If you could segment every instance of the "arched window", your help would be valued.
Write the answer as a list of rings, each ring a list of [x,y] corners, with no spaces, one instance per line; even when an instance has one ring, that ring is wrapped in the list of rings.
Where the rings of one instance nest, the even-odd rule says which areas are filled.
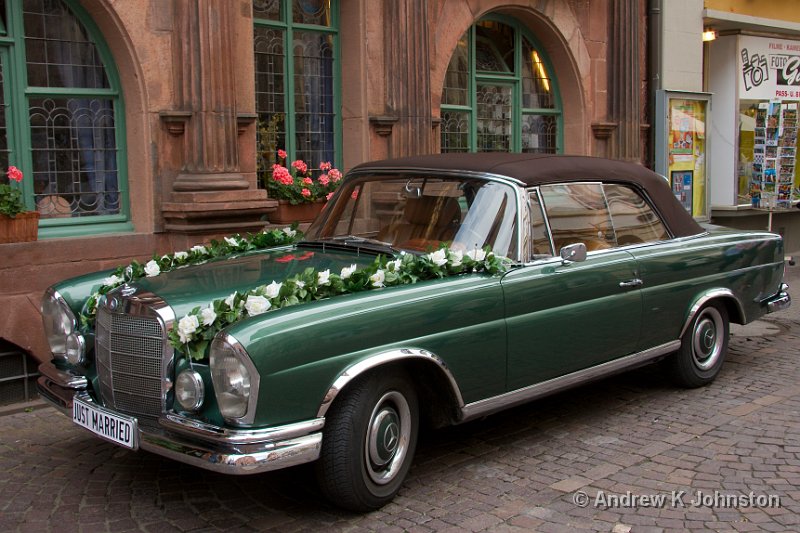
[[[278,149],[285,149],[290,160],[302,159],[313,165],[326,161],[337,161],[340,150],[340,113],[338,42],[338,2],[329,0],[253,0],[256,109],[258,117],[258,164],[259,176],[271,171]]]
[[[446,73],[441,100],[441,152],[530,152],[553,153],[560,152],[562,148],[561,104],[556,82],[546,58],[529,33],[513,19],[492,17],[483,19],[471,27],[460,39],[452,56]]]
[[[29,209],[38,209],[41,215],[40,237],[130,230],[124,151],[124,116],[117,72],[99,31],[76,0],[26,0],[0,2],[0,60],[3,107],[0,119],[0,170],[12,164],[23,171],[22,191]]]

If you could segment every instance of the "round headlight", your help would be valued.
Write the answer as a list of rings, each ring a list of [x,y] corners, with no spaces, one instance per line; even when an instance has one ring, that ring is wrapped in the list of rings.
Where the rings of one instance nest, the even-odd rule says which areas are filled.
[[[250,419],[253,415],[252,411],[248,413],[251,402],[251,393],[255,387],[253,385],[257,383],[258,375],[248,356],[237,342],[229,336],[224,339],[218,337],[213,341],[210,356],[210,366],[213,385],[220,413],[231,422],[251,422],[243,417],[249,414]]]
[[[188,369],[181,372],[176,379],[175,388],[175,397],[180,406],[187,411],[196,411],[202,406],[204,398],[204,384],[202,378],[199,373],[193,370]]]
[[[42,315],[44,330],[54,358],[77,365],[83,361],[85,350],[85,343],[83,337],[77,331],[77,320],[66,302],[55,289],[51,288],[45,292],[42,301]]]

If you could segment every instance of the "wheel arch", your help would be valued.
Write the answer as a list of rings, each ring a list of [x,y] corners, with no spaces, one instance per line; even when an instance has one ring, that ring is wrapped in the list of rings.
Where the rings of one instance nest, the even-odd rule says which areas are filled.
[[[404,348],[372,355],[353,364],[343,371],[334,381],[326,393],[317,413],[317,417],[324,417],[341,392],[358,379],[375,372],[389,372],[403,369],[413,378],[412,383],[420,399],[420,404],[427,407],[425,413],[435,427],[447,425],[458,419],[461,415],[464,403],[458,384],[444,361],[436,355],[424,349]]]
[[[730,321],[739,324],[746,324],[746,316],[744,307],[740,301],[730,289],[724,288],[716,288],[707,291],[697,296],[690,308],[681,330],[679,338],[683,336],[686,332],[699,311],[710,302],[718,302],[725,306]]]

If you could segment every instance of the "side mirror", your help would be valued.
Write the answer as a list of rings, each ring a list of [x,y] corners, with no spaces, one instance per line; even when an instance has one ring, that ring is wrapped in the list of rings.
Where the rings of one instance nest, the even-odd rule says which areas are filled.
[[[587,252],[586,245],[581,242],[580,243],[576,243],[565,246],[560,249],[560,256],[564,265],[568,262],[582,262],[586,260]]]

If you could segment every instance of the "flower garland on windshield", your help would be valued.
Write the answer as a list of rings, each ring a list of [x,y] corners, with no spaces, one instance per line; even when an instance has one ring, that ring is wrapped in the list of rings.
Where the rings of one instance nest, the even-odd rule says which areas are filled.
[[[484,273],[492,275],[504,272],[510,264],[510,260],[495,255],[489,248],[472,250],[466,253],[444,247],[434,252],[419,256],[404,253],[397,259],[392,260],[379,255],[372,264],[359,269],[355,264],[342,268],[339,274],[307,268],[304,272],[281,281],[259,286],[246,292],[235,292],[226,298],[212,301],[207,306],[195,308],[179,320],[169,333],[169,341],[171,345],[193,359],[201,360],[205,358],[208,346],[219,331],[236,322],[273,310],[343,294],[353,293],[386,287],[411,284],[421,281],[447,277],[468,273]]]
[[[236,253],[241,253],[289,245],[302,238],[302,233],[298,232],[295,225],[282,229],[265,230],[253,235],[242,236],[238,234],[226,237],[222,241],[212,240],[208,246],[196,245],[186,251],[180,251],[160,256],[154,255],[152,259],[143,265],[135,260],[128,265],[116,268],[112,274],[104,279],[100,287],[88,297],[83,306],[79,317],[82,327],[87,328],[93,327],[96,319],[97,305],[101,297],[120,285],[145,277],[154,277],[177,268],[199,264],[215,258],[227,256]]]

